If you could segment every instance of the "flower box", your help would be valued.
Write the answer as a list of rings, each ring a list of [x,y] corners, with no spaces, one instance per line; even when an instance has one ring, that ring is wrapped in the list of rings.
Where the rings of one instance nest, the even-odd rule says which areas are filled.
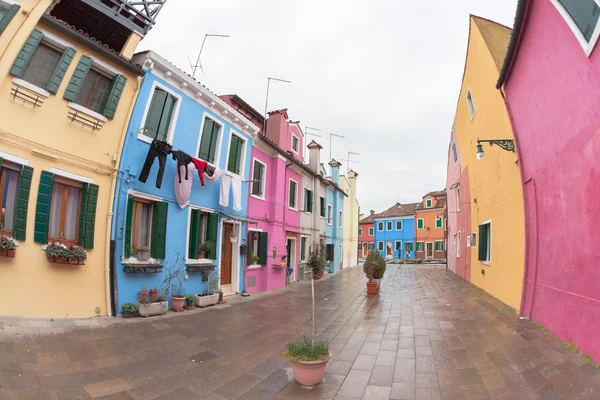
[[[140,317],[145,317],[157,315],[162,315],[168,313],[168,301],[162,301],[164,302],[146,303],[137,303],[139,311],[138,310]]]
[[[201,308],[214,305],[218,303],[219,298],[219,294],[217,293],[218,294],[208,295],[203,296],[197,295],[195,296],[196,300],[196,305]]]
[[[16,249],[6,249],[8,250],[4,250],[0,251],[0,256],[4,257],[13,258],[14,258],[16,253]]]

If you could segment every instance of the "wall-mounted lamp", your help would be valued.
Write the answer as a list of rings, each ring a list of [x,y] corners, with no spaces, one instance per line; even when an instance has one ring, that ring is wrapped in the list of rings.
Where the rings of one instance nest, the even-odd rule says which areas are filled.
[[[515,152],[514,140],[481,140],[477,139],[477,160],[481,160],[485,158],[485,154],[481,143],[486,143],[486,142],[490,144],[490,146],[496,145],[506,151]]]

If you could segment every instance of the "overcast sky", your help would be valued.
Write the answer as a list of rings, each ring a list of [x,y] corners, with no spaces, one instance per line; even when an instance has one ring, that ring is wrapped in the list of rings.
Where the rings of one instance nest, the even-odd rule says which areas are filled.
[[[442,189],[445,185],[448,143],[463,72],[468,35],[469,14],[481,16],[512,27],[517,0],[285,0],[170,0],[165,5],[154,28],[141,43],[140,50],[152,49],[182,68],[189,70],[188,56],[193,59],[197,56],[205,33],[229,34],[230,38],[209,38],[202,53],[203,75],[199,71],[196,78],[217,94],[237,94],[259,111],[264,112],[267,76],[289,79],[293,84],[271,83],[268,109],[288,108],[291,120],[300,120],[302,125],[321,129],[321,138],[311,136],[323,146],[322,163],[329,160],[329,133],[344,135],[345,139],[333,138],[332,154],[335,159],[346,159],[350,150],[361,154],[350,158],[361,162],[350,165],[358,174],[358,196],[362,213],[374,208],[378,213],[398,201],[402,203],[417,202],[428,191]],[[341,160],[344,173],[349,162]]]

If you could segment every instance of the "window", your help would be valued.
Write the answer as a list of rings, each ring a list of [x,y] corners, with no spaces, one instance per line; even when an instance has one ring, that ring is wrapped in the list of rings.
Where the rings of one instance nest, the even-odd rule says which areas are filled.
[[[292,150],[296,153],[298,153],[299,149],[299,138],[296,136],[292,134]]]
[[[405,245],[405,251],[410,252],[414,251],[413,250],[413,243],[411,242],[406,242]]]
[[[139,249],[143,247],[151,248],[151,231],[154,202],[143,199],[134,199],[134,207],[133,209],[131,238],[132,250]]]
[[[306,256],[307,238],[305,237],[301,237],[300,248],[300,260],[304,261],[306,260]]]
[[[453,244],[455,247],[456,243],[456,239],[457,235],[455,233],[453,236]]]
[[[332,205],[328,205],[327,210],[327,216],[328,224],[331,225],[332,225],[332,217],[333,219],[332,210]]]
[[[492,238],[491,221],[489,221],[479,226],[479,243],[478,260],[488,264],[491,262],[491,252]]]
[[[290,179],[289,182],[288,200],[288,204],[289,208],[296,210],[297,204],[297,182],[294,181]]]
[[[424,229],[424,219],[420,218],[418,219],[417,220],[417,229]]]
[[[339,221],[338,225],[341,229],[343,222],[343,212],[341,211],[339,211]]]
[[[330,262],[334,261],[334,245],[332,244],[326,244],[326,252],[325,257],[326,255],[326,261],[330,261]]]
[[[304,188],[304,201],[303,208],[305,212],[307,212],[312,213],[313,193],[312,191],[306,188]]]
[[[384,229],[384,223],[382,222],[378,222],[378,223],[377,227],[378,231],[383,231]]]
[[[90,69],[85,78],[75,103],[95,112],[101,113],[107,100],[112,83],[112,79],[93,69]]]
[[[470,89],[469,88],[466,97],[468,107],[471,119],[472,120],[475,113],[475,107],[473,102],[472,95],[470,91]]]
[[[389,220],[386,224],[386,229],[387,231],[391,231],[393,228],[393,223],[390,221]]]
[[[472,247],[476,247],[477,245],[477,234],[476,232],[472,232],[472,236],[471,234],[472,240],[471,245]]]
[[[164,141],[168,141],[171,122],[174,112],[177,100],[173,95],[158,87],[155,87],[153,95],[145,120],[142,133],[147,137]]]
[[[128,199],[125,224],[124,243],[124,258],[128,258],[135,254],[135,250],[146,246],[150,248],[151,257],[155,259],[164,259],[166,254],[166,233],[168,204],[164,202],[156,201],[129,195]],[[190,228],[191,233],[197,232],[197,229]]]
[[[457,186],[456,189],[456,195],[457,207],[457,211],[460,211],[460,207],[461,203],[460,198],[460,186]]]
[[[402,249],[402,241],[396,241],[395,244],[395,250],[397,251],[401,251]]]
[[[368,250],[369,252],[373,250],[374,248],[374,247],[373,243],[369,243],[368,246]]]
[[[456,257],[459,258],[461,253],[461,233],[460,230],[457,234],[456,253]]]
[[[320,217],[325,218],[326,214],[325,199],[324,197],[320,196]]]
[[[466,243],[467,247],[471,247],[471,236],[467,236]]]
[[[378,244],[378,250],[380,251],[384,251],[384,243],[383,241],[379,241]]]
[[[188,246],[188,259],[207,259],[216,260],[216,252],[218,224],[218,214],[211,213],[196,209],[192,209],[190,216],[189,241]],[[206,250],[207,244],[209,248]]]
[[[18,186],[21,167],[15,164],[2,160],[1,159],[0,170],[0,204],[1,208],[0,219],[0,234],[12,236],[17,213]]]
[[[198,158],[206,161],[212,164],[216,164],[216,159],[218,143],[220,138],[220,134],[222,126],[210,118],[205,117],[202,129],[201,139],[198,154]]]
[[[265,172],[266,170],[266,166],[267,165],[256,159],[254,159],[253,168],[252,182],[251,193],[252,195],[263,199],[265,198],[266,180]]]
[[[426,199],[426,208],[431,208],[432,206],[432,199]]]
[[[398,220],[400,221],[396,221],[396,230],[402,230],[402,221]]]
[[[369,229],[369,236],[374,236],[374,229],[375,228],[371,227]]]
[[[551,0],[563,18],[569,26],[582,46],[588,57],[592,51],[600,33],[600,26],[598,22],[600,14],[600,6],[598,2],[593,0]]]
[[[82,184],[78,182],[72,181],[57,177],[54,181],[51,204],[49,228],[49,240],[77,242],[78,236],[80,200]]]
[[[456,147],[456,143],[453,143],[452,146],[453,156],[454,162],[457,162],[458,158],[457,150]]]
[[[419,252],[424,252],[424,246],[425,246],[424,242],[417,242],[416,245],[416,251]]]
[[[55,49],[44,43],[40,43],[35,50],[32,55],[24,70],[21,78],[26,81],[40,88],[46,88],[59,62],[63,53]]]
[[[363,232],[362,228],[359,228],[359,236],[362,236]]]
[[[238,175],[242,175],[243,161],[244,148],[245,144],[245,140],[238,136],[232,133],[230,140],[230,145],[228,157],[227,170],[232,173]]]
[[[443,224],[443,218],[440,216],[436,217],[436,219],[435,224],[436,228],[442,228]]]
[[[252,265],[254,261],[253,258],[258,257],[259,258],[257,262],[259,266],[266,266],[268,261],[268,256],[267,252],[268,248],[268,232],[250,231],[248,233],[248,248],[247,265]]]
[[[437,251],[443,251],[445,250],[444,245],[444,241],[435,241],[434,246],[434,250]]]

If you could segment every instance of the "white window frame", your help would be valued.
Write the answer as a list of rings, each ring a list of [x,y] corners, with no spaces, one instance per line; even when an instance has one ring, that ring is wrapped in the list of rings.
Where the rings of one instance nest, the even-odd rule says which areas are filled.
[[[187,226],[186,245],[186,249],[189,249],[189,242],[191,227],[191,220],[192,210],[198,210],[202,212],[211,214],[216,212],[215,210],[193,205],[188,206]],[[211,263],[215,260],[209,259],[193,259],[184,257],[185,260],[189,260],[199,262]],[[252,228],[248,228],[248,231],[262,231],[262,229]]]
[[[435,220],[435,228],[443,228],[443,218],[441,216],[437,216]],[[437,226],[437,222],[440,221],[441,219],[441,226],[439,227]]]
[[[397,220],[395,226],[395,230],[397,231],[401,231],[403,228],[403,221],[401,220]],[[398,224],[400,224],[400,228],[398,228]]]
[[[369,234],[367,235],[371,236],[374,236],[374,227],[369,227]]]
[[[291,147],[292,152],[293,152],[297,155],[299,155],[300,142],[300,138],[296,135],[292,133],[291,136],[292,136]],[[296,138],[297,140],[298,145],[298,149],[294,150],[293,145],[294,141],[293,138]]]
[[[309,211],[305,209],[306,196],[306,192],[307,190],[312,192],[313,194],[313,200],[314,198],[314,193],[309,187],[305,186],[303,186],[302,197],[302,205],[303,209],[302,211],[308,214],[312,214],[312,211]],[[312,207],[314,210],[314,203],[313,201],[313,207]]]
[[[485,221],[481,224],[479,225],[484,225],[489,224],[489,235],[487,243],[488,249],[487,247],[488,260],[486,261],[481,261],[481,263],[488,266],[491,265],[492,259],[492,220],[490,219]],[[479,240],[481,240],[480,237]],[[599,23],[600,25],[600,20]]]
[[[468,248],[471,247],[471,237],[469,234],[467,237],[466,244]]]
[[[457,237],[456,250],[456,258],[460,258],[461,254],[461,231],[458,231],[457,234],[456,239]]]
[[[433,199],[427,199],[426,198],[425,203],[426,208],[430,208],[433,207]]]
[[[378,241],[378,251],[385,251],[385,242],[383,241]]]
[[[393,222],[391,221],[386,221],[386,231],[392,231],[393,229]]]
[[[299,252],[300,252],[299,256],[300,261],[306,261],[308,257],[308,253],[309,248],[308,241],[308,237],[304,235],[302,235],[300,239],[300,247]],[[304,258],[302,258],[302,244],[303,240],[301,239],[304,239],[306,247],[304,250]]]
[[[339,212],[339,222],[338,227],[341,228],[342,228],[343,224],[343,212],[341,209]]]
[[[229,141],[228,142],[228,147],[226,155],[224,169],[225,173],[231,176],[241,178],[239,179],[244,180],[245,174],[246,155],[248,143],[248,140],[246,136],[238,132],[233,129],[230,129]],[[242,152],[241,153],[241,158],[240,163],[241,165],[239,174],[234,173],[228,170],[227,167],[231,145],[232,139],[234,135],[241,139],[244,143]]]
[[[456,194],[457,208],[457,212],[461,211],[460,204],[461,204],[460,199],[460,186],[457,186],[455,190]]]
[[[209,165],[217,167],[220,165],[221,157],[220,159],[221,153],[222,142],[224,134],[225,124],[221,121],[214,115],[210,114],[205,111],[203,115],[197,142],[196,150],[193,157],[198,157],[199,153],[200,144],[202,139],[203,131],[206,119],[209,118],[220,126],[219,135],[215,151],[216,152],[214,164],[209,162],[206,160],[202,160],[209,163]]]
[[[167,86],[162,84],[156,80],[153,83],[148,96],[143,114],[137,136],[138,140],[151,144],[153,139],[147,136],[142,133],[155,91],[157,87],[175,97],[177,100],[171,121],[167,137],[167,143],[172,144],[178,117],[182,100],[182,96]],[[197,151],[195,156],[197,156]]]
[[[437,251],[445,251],[445,247],[444,244],[445,246],[444,240],[436,240],[434,243],[434,252]],[[435,244],[438,243],[442,243],[442,245],[443,249],[441,250],[435,250]]]
[[[550,0],[569,27],[582,47],[587,57],[589,57],[593,51],[597,41],[600,36],[600,19],[598,22],[591,37],[590,42],[587,42],[574,21],[569,14],[565,8],[560,4],[558,0]],[[600,0],[594,0],[596,4],[600,7]]]
[[[418,218],[417,221],[417,228],[418,230],[422,230],[425,229],[424,220],[424,218]],[[423,221],[422,228],[419,228],[419,221]]]
[[[288,183],[288,193],[287,206],[289,209],[294,211],[298,211],[298,187],[299,189],[298,183],[296,180],[289,178]],[[293,182],[296,184],[295,203],[294,201],[295,207],[295,208],[290,207],[290,199],[289,195],[291,187],[291,182]]]
[[[331,226],[333,225],[333,208],[331,204],[327,204],[327,215],[328,225]]]
[[[363,232],[362,228],[359,228],[359,236],[362,236]]]
[[[475,240],[475,244],[471,244],[473,245],[470,247],[476,248],[477,246],[477,244],[478,236],[476,232],[472,232],[471,237],[471,238]]]
[[[378,221],[377,224],[377,231],[379,232],[383,232],[385,226],[383,221]],[[380,230],[380,223],[382,228]]]
[[[321,215],[321,199],[323,200],[323,204],[327,205],[326,200],[327,199],[323,196],[319,196],[320,200],[319,205],[319,216],[321,219],[325,219],[327,215],[327,207],[325,207],[325,215]]]
[[[476,112],[476,108],[474,104],[472,93],[470,89],[471,88],[468,88],[466,96],[466,100],[470,116],[471,121],[472,121]],[[470,98],[470,102],[469,100]]]
[[[261,188],[262,196],[257,196],[259,195],[252,194],[252,185],[249,189],[250,193],[250,196],[254,198],[259,200],[264,201],[266,200],[265,195],[266,197],[266,186],[267,168],[267,164],[255,157],[253,157],[252,164],[251,178],[253,179],[254,175],[255,163],[257,163],[261,164],[264,168],[263,178],[261,184]],[[252,181],[251,185],[254,183]]]

